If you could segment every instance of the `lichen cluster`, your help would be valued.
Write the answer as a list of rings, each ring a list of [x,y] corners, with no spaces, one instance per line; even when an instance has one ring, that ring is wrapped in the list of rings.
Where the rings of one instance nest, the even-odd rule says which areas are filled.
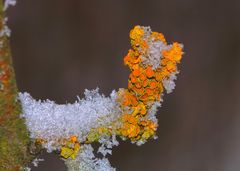
[[[117,91],[113,91],[109,97],[99,94],[98,89],[90,91],[85,90],[85,98],[79,99],[73,104],[59,105],[49,100],[43,101],[36,101],[27,93],[20,93],[18,98],[22,101],[23,112],[22,117],[26,119],[26,123],[31,137],[35,143],[39,144],[49,152],[55,150],[59,151],[59,154],[65,161],[69,169],[74,171],[83,170],[99,170],[110,171],[115,169],[111,167],[105,155],[112,153],[111,148],[119,144],[117,139],[128,140],[139,145],[143,144],[150,138],[156,138],[156,132],[158,125],[158,121],[156,117],[157,109],[161,104],[162,98],[165,89],[167,93],[171,93],[175,86],[174,81],[178,72],[177,65],[180,61],[183,53],[182,51],[183,45],[176,42],[172,44],[168,45],[162,33],[152,32],[150,27],[135,26],[130,32],[131,48],[128,53],[124,58],[124,64],[128,66],[131,72],[129,76],[127,88],[121,88]],[[95,142],[101,144],[96,152],[90,145]],[[94,152],[102,153],[102,158],[95,158]]]
[[[144,27],[136,26],[130,31],[130,36],[132,48],[124,59],[124,63],[129,66],[131,71],[128,82],[128,88],[120,91],[120,97],[122,106],[124,113],[122,117],[123,126],[120,129],[120,135],[130,138],[132,141],[145,142],[148,138],[153,137],[157,128],[157,124],[156,119],[149,118],[149,110],[158,102],[160,102],[164,88],[168,90],[174,88],[164,85],[164,81],[169,80],[171,74],[177,73],[177,63],[179,63],[182,55],[182,45],[178,43],[173,43],[173,45],[168,46],[164,37],[163,34],[156,32],[151,32],[150,27]]]

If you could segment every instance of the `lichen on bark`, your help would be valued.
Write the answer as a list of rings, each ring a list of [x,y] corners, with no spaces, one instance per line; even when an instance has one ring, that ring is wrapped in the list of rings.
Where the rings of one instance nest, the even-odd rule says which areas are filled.
[[[21,110],[21,105],[17,99],[18,93],[14,71],[12,63],[12,57],[10,49],[9,37],[4,33],[0,38],[0,171],[19,171],[27,165],[31,158],[28,147],[30,140],[24,120],[20,118]],[[2,32],[4,28],[4,19],[5,19],[3,7],[3,0],[0,0],[0,31]]]

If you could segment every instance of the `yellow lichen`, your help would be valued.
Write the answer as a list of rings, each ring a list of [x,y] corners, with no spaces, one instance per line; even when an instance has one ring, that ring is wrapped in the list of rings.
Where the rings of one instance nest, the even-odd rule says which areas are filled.
[[[61,157],[66,158],[70,158],[75,159],[80,149],[80,144],[77,140],[77,136],[73,136],[75,135],[72,136],[68,139],[65,141],[63,142],[66,142],[62,144],[63,146],[61,147],[61,151],[60,153]]]

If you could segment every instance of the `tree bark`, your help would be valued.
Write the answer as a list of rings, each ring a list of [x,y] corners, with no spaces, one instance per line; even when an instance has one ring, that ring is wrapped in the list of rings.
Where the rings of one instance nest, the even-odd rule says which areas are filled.
[[[23,169],[27,165],[31,158],[31,156],[28,152],[28,147],[30,140],[24,120],[20,118],[21,111],[21,107],[20,103],[17,99],[18,93],[14,71],[12,63],[11,53],[10,49],[9,38],[6,34],[2,34],[0,38],[0,171],[18,171]],[[5,28],[3,4],[3,0],[0,0],[0,31],[2,32]]]

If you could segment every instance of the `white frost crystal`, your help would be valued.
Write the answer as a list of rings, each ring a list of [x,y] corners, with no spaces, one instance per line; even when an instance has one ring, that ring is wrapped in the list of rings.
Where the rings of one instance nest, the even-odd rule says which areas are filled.
[[[163,81],[163,85],[166,90],[167,93],[171,93],[175,87],[176,86],[174,81],[177,79],[176,73],[177,74],[179,73],[177,72],[173,73],[171,73],[169,77],[169,78],[164,79]]]
[[[60,150],[61,146],[58,142],[60,138],[70,137],[72,135],[77,136],[80,143],[86,141],[86,137],[92,129],[103,125],[107,126],[112,122],[118,119],[121,113],[121,110],[117,101],[117,94],[114,90],[108,98],[98,93],[98,88],[93,91],[85,90],[85,98],[79,100],[72,104],[59,105],[52,101],[48,100],[42,101],[33,99],[28,93],[19,93],[19,98],[21,102],[23,112],[22,117],[25,118],[28,129],[29,129],[31,138],[35,139],[40,138],[46,140],[46,143],[42,144],[45,149],[49,152],[56,150]],[[91,144],[81,146],[81,150],[75,159],[66,159],[66,164],[70,171],[114,171],[109,162],[105,157],[101,159],[95,158]],[[99,140],[100,145],[98,152],[105,156],[107,154],[111,154],[111,150],[113,146],[117,146],[119,144],[115,135],[108,136],[106,135]],[[36,167],[40,160],[36,159],[32,162]]]
[[[35,167],[37,167],[40,161],[41,162],[45,160],[43,159],[41,159],[37,158],[33,160],[32,163],[34,166]]]
[[[83,145],[81,149],[81,154],[80,152],[75,160],[68,159],[67,158],[65,162],[69,170],[70,171],[115,171],[116,169],[112,167],[111,166],[107,158],[101,158],[103,159],[95,158],[94,151],[93,147],[90,145]]]
[[[77,136],[79,142],[85,141],[87,135],[91,129],[96,128],[102,125],[106,125],[112,122],[118,118],[120,114],[120,110],[119,106],[116,102],[115,97],[115,92],[112,93],[111,97],[106,97],[98,93],[98,89],[92,91],[86,90],[84,94],[85,94],[85,98],[79,100],[72,104],[59,105],[54,102],[49,100],[43,101],[37,101],[31,97],[28,93],[20,93],[19,98],[22,104],[22,108],[23,112],[22,117],[26,118],[26,123],[28,128],[30,132],[30,136],[34,139],[39,138],[46,140],[48,143],[44,145],[46,149],[50,152],[53,150],[58,149],[58,146],[57,146],[59,138],[69,137],[73,135]]]

